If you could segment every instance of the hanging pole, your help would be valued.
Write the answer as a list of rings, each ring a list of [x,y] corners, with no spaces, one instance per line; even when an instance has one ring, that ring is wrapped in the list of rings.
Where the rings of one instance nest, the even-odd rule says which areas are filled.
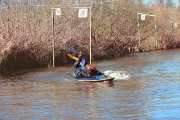
[[[174,23],[172,23],[172,40],[174,43]]]
[[[51,8],[52,14],[52,52],[53,54],[52,67],[56,66],[55,65],[55,38],[54,27],[55,21],[54,14],[54,10],[56,10],[55,13],[56,11],[56,15],[61,15],[61,9],[59,8]]]
[[[176,23],[172,23],[172,44],[174,44],[175,37],[174,39],[175,36],[174,31],[175,33],[175,28],[179,27],[178,26],[178,24],[180,24],[180,23]]]
[[[154,33],[155,31],[154,35],[155,33],[156,44],[156,48],[158,48],[158,41],[157,32],[156,21],[157,23],[156,18],[156,14],[154,17],[155,30]]]
[[[92,64],[92,37],[91,39],[92,35],[92,19],[91,6],[90,8],[90,64]]]
[[[138,43],[140,44],[140,25],[139,21],[140,23],[139,17],[137,12],[137,16],[138,28],[138,39],[139,39]]]
[[[54,34],[54,9],[52,9],[52,48],[53,56],[52,67],[56,66],[55,65],[55,56],[54,53],[55,55],[54,50],[55,52],[54,47],[55,43],[54,42],[55,35]]]

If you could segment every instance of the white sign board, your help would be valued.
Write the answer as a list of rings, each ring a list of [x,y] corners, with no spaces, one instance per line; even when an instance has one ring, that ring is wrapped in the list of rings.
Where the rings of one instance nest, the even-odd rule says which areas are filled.
[[[174,23],[174,27],[177,27],[177,23]]]
[[[55,9],[56,15],[61,15],[61,9],[60,8],[57,8]]]
[[[141,14],[141,20],[145,20],[145,14]]]
[[[78,16],[78,18],[87,18],[88,13],[88,9],[79,9]]]

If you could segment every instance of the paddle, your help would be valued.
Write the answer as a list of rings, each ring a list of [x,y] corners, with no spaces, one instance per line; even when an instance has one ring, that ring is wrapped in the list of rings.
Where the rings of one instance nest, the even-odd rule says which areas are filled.
[[[69,48],[77,55],[80,54],[69,44],[68,43]]]

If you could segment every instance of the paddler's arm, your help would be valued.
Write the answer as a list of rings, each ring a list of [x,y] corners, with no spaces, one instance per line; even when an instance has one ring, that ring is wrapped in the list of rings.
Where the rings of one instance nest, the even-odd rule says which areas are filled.
[[[74,67],[77,67],[75,68],[79,67],[80,63],[80,60],[78,60],[74,63]]]
[[[74,63],[74,67],[77,67],[75,68],[79,67],[80,63],[82,59],[81,56],[78,56],[78,60]]]

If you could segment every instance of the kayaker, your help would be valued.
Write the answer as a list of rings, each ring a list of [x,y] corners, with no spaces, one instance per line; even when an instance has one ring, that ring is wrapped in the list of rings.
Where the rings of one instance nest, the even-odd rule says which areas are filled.
[[[87,63],[85,58],[84,57],[83,59],[81,54],[78,55],[78,59],[74,64],[74,71],[76,78],[84,77],[88,77],[87,72],[86,63]]]
[[[87,59],[82,57],[81,53],[81,51],[79,55],[78,53],[78,59],[74,64],[74,70],[76,78],[87,77],[95,77],[97,75],[105,75],[103,73],[99,71],[94,67],[90,65],[87,63]]]

